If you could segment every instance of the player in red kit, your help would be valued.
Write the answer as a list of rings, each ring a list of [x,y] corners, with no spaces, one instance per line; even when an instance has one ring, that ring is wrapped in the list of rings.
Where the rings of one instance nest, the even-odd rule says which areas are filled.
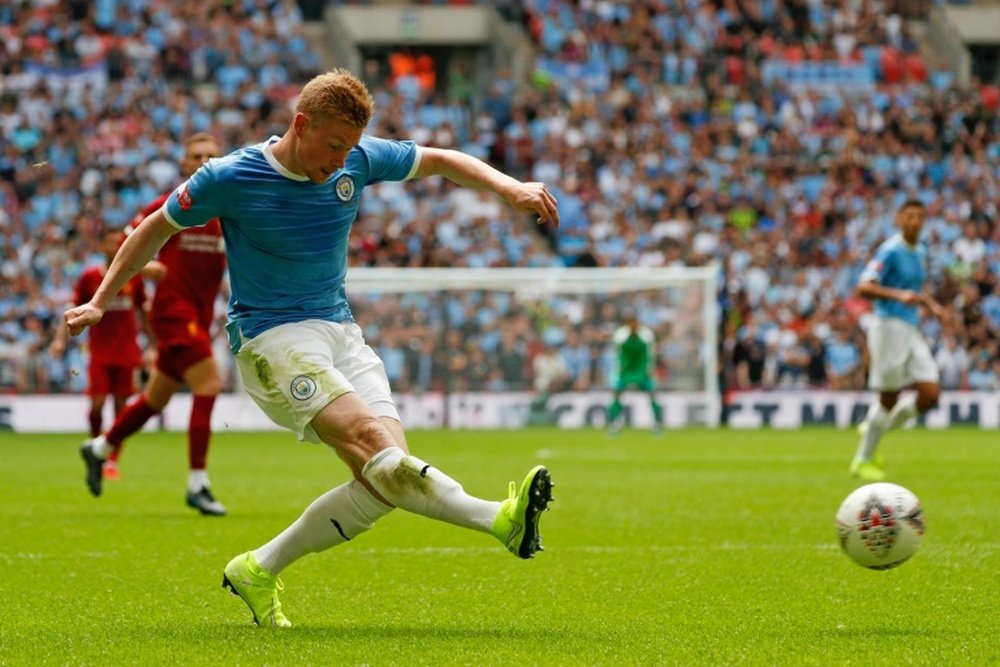
[[[116,417],[121,414],[128,398],[137,390],[134,382],[137,368],[141,365],[141,352],[137,342],[138,322],[145,324],[144,306],[146,298],[142,278],[134,277],[112,302],[106,317],[91,331],[88,343],[90,360],[88,371],[88,394],[90,398],[89,422],[91,437],[98,435],[102,429],[103,406],[108,395],[113,396]],[[74,304],[84,304],[90,301],[104,277],[106,265],[86,267],[75,285]],[[101,231],[100,247],[109,265],[123,238],[120,229],[108,227]],[[67,331],[61,328],[50,348],[53,355],[60,356],[65,352]]]
[[[143,393],[128,404],[107,432],[84,443],[81,453],[87,465],[87,483],[91,492],[98,497],[102,489],[101,465],[93,461],[95,451],[102,459],[118,452],[127,437],[138,431],[154,415],[163,410],[172,396],[186,384],[193,396],[188,435],[189,470],[187,504],[205,515],[225,515],[225,507],[211,494],[206,466],[210,437],[211,412],[221,384],[218,368],[212,354],[210,330],[214,317],[214,304],[225,270],[225,254],[221,227],[217,218],[205,226],[187,230],[172,237],[159,252],[157,259],[147,265],[143,274],[158,281],[148,319],[157,342],[157,360]],[[189,177],[203,163],[219,154],[219,145],[211,135],[199,133],[186,140],[182,169],[183,177]],[[169,191],[150,204],[135,218],[129,231],[162,206],[169,195]]]

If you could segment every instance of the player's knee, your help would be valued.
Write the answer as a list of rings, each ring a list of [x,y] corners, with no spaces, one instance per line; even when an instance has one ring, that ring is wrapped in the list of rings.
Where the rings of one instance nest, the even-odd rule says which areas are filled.
[[[389,432],[376,416],[364,415],[356,418],[350,422],[344,430],[343,439],[345,445],[358,450],[364,454],[363,458],[366,459],[375,453],[387,447],[394,446],[394,442]]]
[[[924,413],[936,408],[939,404],[940,389],[936,386],[932,386],[924,388],[919,391],[917,399],[917,408],[919,412]]]
[[[197,383],[197,386],[191,386],[192,392],[200,396],[217,396],[221,391],[221,380],[216,376],[203,379]]]

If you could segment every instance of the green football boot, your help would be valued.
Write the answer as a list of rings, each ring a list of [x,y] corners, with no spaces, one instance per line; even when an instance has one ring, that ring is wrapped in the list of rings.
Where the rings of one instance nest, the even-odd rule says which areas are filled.
[[[867,460],[855,459],[850,466],[850,473],[855,477],[865,482],[878,482],[882,481],[887,477],[882,467],[882,460],[880,456],[876,456],[874,460]]]
[[[537,551],[543,551],[539,529],[540,515],[554,499],[551,492],[553,485],[549,472],[544,466],[539,465],[532,469],[518,489],[513,481],[509,486],[509,497],[503,501],[499,512],[492,526],[492,534],[503,543],[511,553],[523,559],[532,558]]]
[[[279,578],[264,571],[259,565],[251,551],[234,557],[225,568],[222,586],[241,598],[251,610],[254,623],[259,626],[280,627],[290,627],[291,623],[281,611],[281,605],[277,593],[285,588]]]

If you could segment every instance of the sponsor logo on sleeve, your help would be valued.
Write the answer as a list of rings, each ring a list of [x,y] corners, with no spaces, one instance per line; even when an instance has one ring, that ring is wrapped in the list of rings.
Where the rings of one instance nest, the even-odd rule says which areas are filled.
[[[187,211],[194,205],[194,201],[189,191],[186,182],[182,187],[182,188],[178,196],[178,203],[182,211]]]

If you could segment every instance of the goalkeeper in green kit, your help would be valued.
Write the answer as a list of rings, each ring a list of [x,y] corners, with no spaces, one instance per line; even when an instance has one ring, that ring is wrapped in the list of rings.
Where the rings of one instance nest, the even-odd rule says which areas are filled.
[[[620,418],[622,413],[621,392],[633,387],[648,394],[655,421],[653,431],[657,435],[662,432],[663,414],[661,406],[656,402],[654,392],[656,385],[654,377],[655,363],[655,338],[653,332],[647,327],[640,325],[635,315],[629,315],[622,326],[613,333],[611,342],[615,353],[615,371],[610,379],[614,393],[613,400],[608,410],[608,424],[610,434],[617,434],[621,429]]]

